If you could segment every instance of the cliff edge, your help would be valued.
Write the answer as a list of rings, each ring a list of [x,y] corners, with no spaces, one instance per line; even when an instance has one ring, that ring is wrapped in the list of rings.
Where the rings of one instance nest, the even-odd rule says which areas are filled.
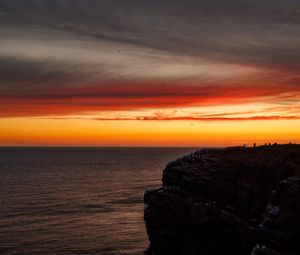
[[[150,245],[145,254],[166,255],[216,255],[220,254],[243,255],[266,255],[270,254],[283,255],[300,255],[300,145],[289,144],[285,145],[261,146],[252,148],[236,147],[221,149],[203,149],[169,163],[163,172],[163,187],[156,190],[146,191],[144,197],[145,208],[144,215]]]

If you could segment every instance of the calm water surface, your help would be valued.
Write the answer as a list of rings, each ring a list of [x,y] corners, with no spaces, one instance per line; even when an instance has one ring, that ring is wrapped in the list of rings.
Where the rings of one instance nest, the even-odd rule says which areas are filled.
[[[141,254],[148,244],[143,218],[143,194],[145,190],[160,186],[162,171],[167,162],[178,157],[195,150],[191,148],[0,148],[0,254],[99,254],[103,255],[114,254]]]

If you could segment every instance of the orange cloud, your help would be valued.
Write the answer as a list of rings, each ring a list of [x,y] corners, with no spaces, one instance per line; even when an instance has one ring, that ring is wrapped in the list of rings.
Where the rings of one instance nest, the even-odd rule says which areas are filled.
[[[227,104],[237,104],[255,101],[258,102],[268,102],[299,100],[300,91],[300,87],[289,85],[260,86],[246,85],[240,85],[192,86],[140,84],[128,85],[124,84],[120,85],[111,84],[113,85],[75,86],[54,87],[55,91],[51,86],[36,87],[16,90],[7,88],[0,91],[0,117],[40,116],[59,115],[84,114],[93,112],[117,110],[119,111],[143,109],[201,106]],[[292,96],[287,97],[287,93]]]
[[[179,120],[186,121],[245,121],[266,120],[295,120],[300,119],[300,116],[262,116],[242,117],[191,117],[187,116],[177,117],[157,117],[154,116],[150,117],[145,117],[125,118],[96,118],[93,120],[110,121],[133,120],[144,121],[181,121]]]

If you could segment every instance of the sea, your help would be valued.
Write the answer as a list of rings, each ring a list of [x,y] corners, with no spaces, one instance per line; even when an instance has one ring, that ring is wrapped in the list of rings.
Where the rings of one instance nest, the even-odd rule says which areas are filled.
[[[1,147],[0,152],[0,254],[72,254],[129,255],[142,254],[149,244],[143,218],[143,195],[146,190],[156,188],[161,186],[162,171],[168,162],[196,150],[196,148],[95,148],[13,147]]]

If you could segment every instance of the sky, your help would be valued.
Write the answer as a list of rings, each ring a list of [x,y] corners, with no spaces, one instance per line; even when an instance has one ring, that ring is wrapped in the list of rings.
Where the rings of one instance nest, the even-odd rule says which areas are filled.
[[[259,1],[241,0],[45,0],[0,0],[0,145],[5,146],[214,146],[237,145],[272,142],[300,142],[300,0],[263,0]]]

